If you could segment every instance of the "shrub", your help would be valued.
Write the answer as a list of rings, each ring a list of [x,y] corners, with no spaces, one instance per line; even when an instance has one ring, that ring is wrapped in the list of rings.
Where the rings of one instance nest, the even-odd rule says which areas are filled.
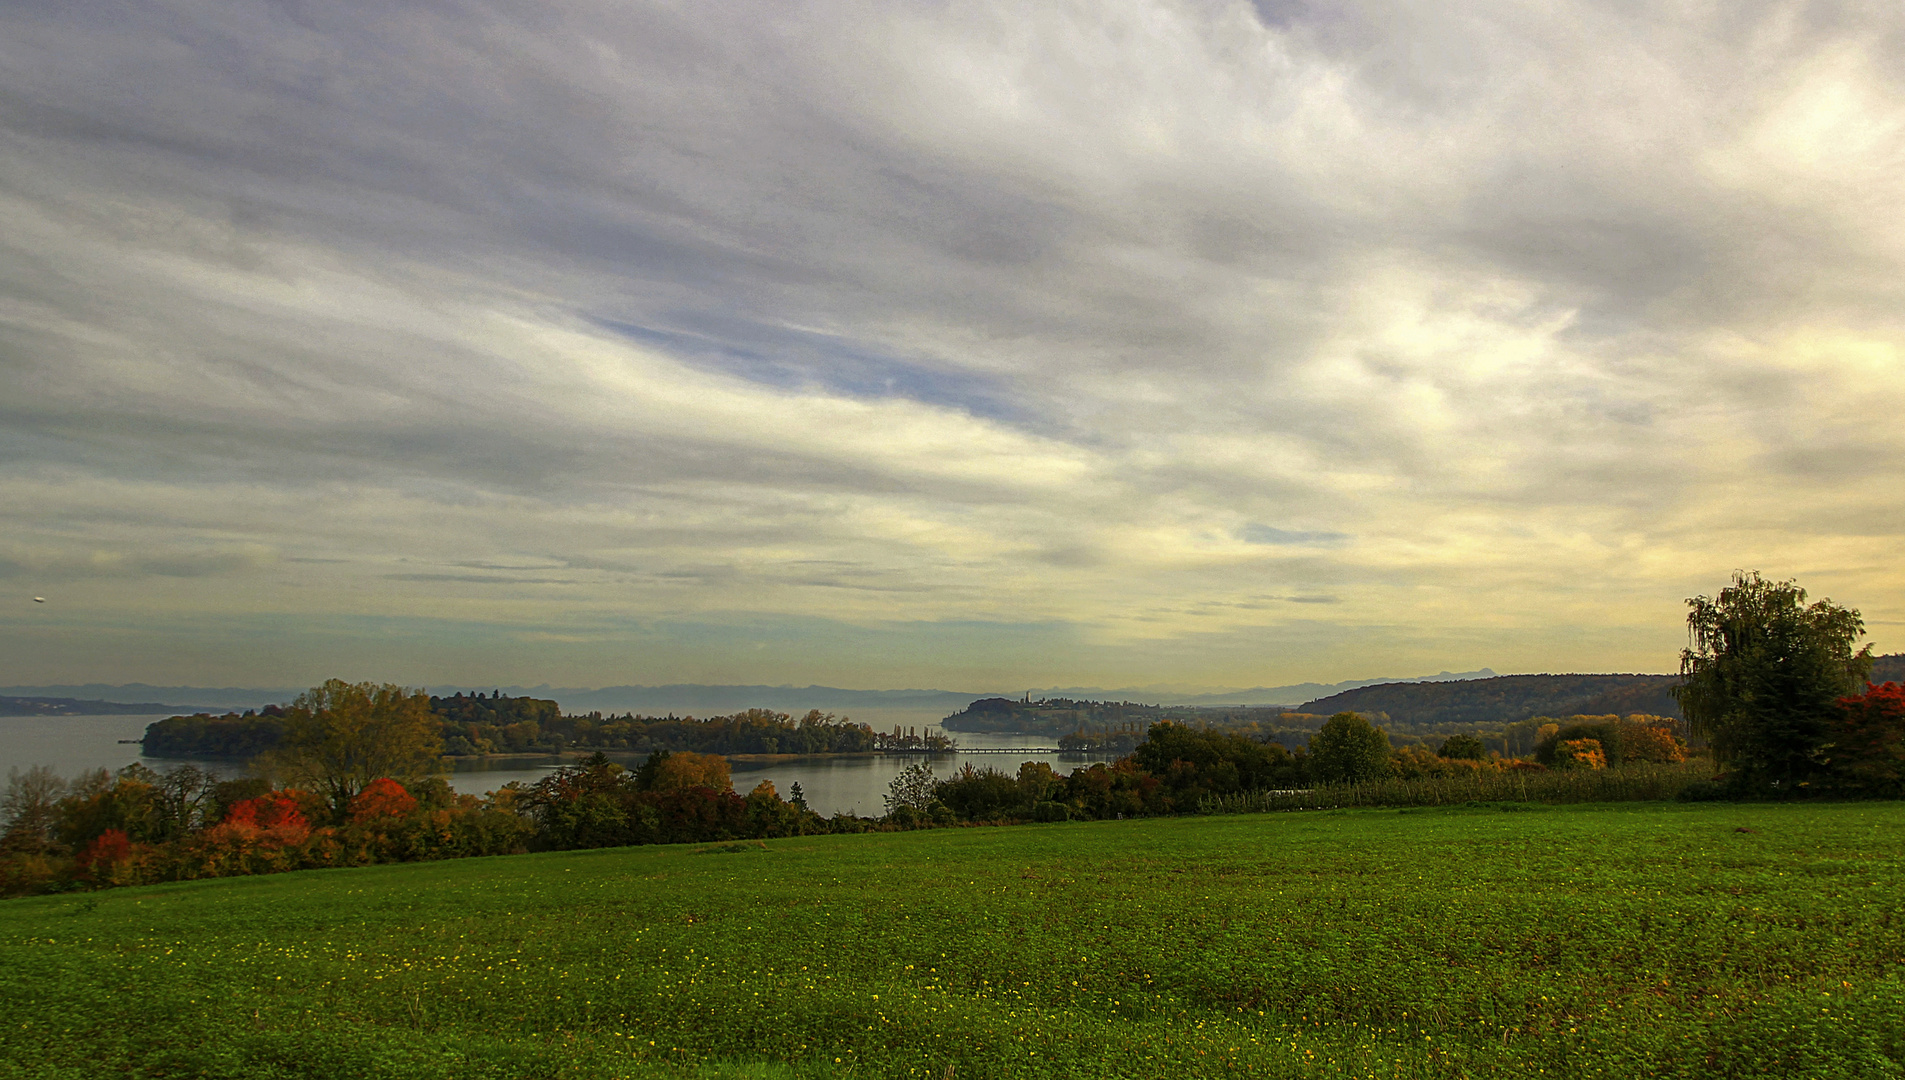
[[[1444,774],[1445,759],[1421,746],[1406,746],[1396,750],[1389,762],[1390,775],[1407,779]]]
[[[1140,768],[1130,756],[1108,765],[1100,763],[1081,769],[1075,769],[1065,780],[1062,800],[1085,817],[1100,819],[1164,812],[1166,800],[1161,781]]]
[[[224,823],[263,830],[280,829],[309,832],[308,820],[303,812],[301,793],[294,790],[268,792],[262,796],[233,803],[225,815]]]
[[[643,790],[663,792],[702,787],[718,791],[730,790],[732,786],[730,768],[726,758],[717,754],[704,754],[685,751],[665,752],[653,754],[636,772],[636,784]]]
[[[1553,768],[1565,770],[1574,769],[1600,770],[1608,768],[1608,762],[1601,743],[1594,739],[1569,739],[1558,742],[1555,746]]]
[[[358,823],[385,818],[400,818],[417,809],[418,801],[395,779],[381,778],[371,782],[364,790],[353,797],[349,805],[348,821]]]
[[[215,783],[212,788],[205,809],[205,819],[213,824],[226,820],[231,808],[239,802],[264,796],[272,791],[272,783],[266,778],[255,776],[245,776]]]
[[[107,882],[111,880],[117,868],[131,860],[133,853],[133,845],[127,833],[118,829],[108,829],[90,842],[75,860],[75,868],[79,876],[88,881]]]
[[[1599,716],[1582,716],[1576,715],[1557,725],[1545,726],[1535,751],[1535,759],[1542,764],[1557,768],[1568,767],[1557,762],[1558,749],[1563,742],[1590,740],[1597,742],[1605,760],[1609,764],[1620,764],[1621,732],[1619,718],[1613,715]]]
[[[934,800],[947,806],[959,817],[969,820],[990,820],[1010,816],[1022,815],[1024,809],[1020,785],[1016,777],[990,768],[976,771],[970,763],[954,776],[937,784],[933,792]]]
[[[1502,766],[1497,762],[1461,757],[1439,756],[1420,746],[1409,746],[1397,750],[1390,762],[1390,775],[1406,779],[1463,775],[1483,771],[1498,771]]]
[[[1672,799],[1707,776],[1703,768],[1687,765],[1634,764],[1617,769],[1546,769],[1534,764],[1524,768],[1479,769],[1452,776],[1414,779],[1389,778],[1367,783],[1318,786],[1309,790],[1249,792],[1207,800],[1202,809],[1223,813],[1378,806],[1444,806],[1471,803],[1566,803]]]
[[[1632,762],[1674,763],[1686,760],[1687,748],[1677,734],[1678,721],[1665,717],[1635,714],[1624,718],[1612,715],[1571,717],[1564,723],[1543,725],[1535,751],[1536,761],[1555,766],[1556,748],[1563,742],[1589,740],[1599,743],[1607,764],[1612,767]]]
[[[1029,805],[1050,801],[1063,782],[1047,762],[1026,762],[1021,764],[1016,777],[1022,799]]]
[[[1828,729],[1829,737],[1825,757],[1831,772],[1830,782],[1834,788],[1851,793],[1889,797],[1905,794],[1905,686],[1890,682],[1877,686],[1868,685],[1865,694],[1840,699]]]
[[[0,855],[0,896],[13,897],[56,891],[64,886],[67,872],[71,867],[71,860],[36,852],[15,852]]]
[[[164,879],[185,879],[263,874],[295,869],[305,864],[304,852],[299,849],[314,836],[299,813],[293,821],[263,828],[241,816],[193,834],[164,852],[165,865],[155,869],[155,876]]]
[[[914,763],[907,766],[889,785],[888,793],[884,799],[889,816],[904,808],[916,816],[923,813],[934,798],[934,793],[939,782],[930,765],[923,763]]]
[[[1453,759],[1484,760],[1488,756],[1486,748],[1480,739],[1472,735],[1454,735],[1445,740],[1439,751],[1439,757]]]
[[[1204,797],[1276,786],[1294,779],[1294,761],[1280,744],[1259,742],[1234,733],[1195,729],[1177,722],[1163,721],[1150,725],[1144,742],[1133,751],[1132,760],[1141,768],[1163,781],[1171,809],[1190,810]]]
[[[1623,762],[1679,763],[1687,759],[1687,747],[1667,727],[1638,722],[1639,717],[1631,717],[1622,723],[1620,742]]]

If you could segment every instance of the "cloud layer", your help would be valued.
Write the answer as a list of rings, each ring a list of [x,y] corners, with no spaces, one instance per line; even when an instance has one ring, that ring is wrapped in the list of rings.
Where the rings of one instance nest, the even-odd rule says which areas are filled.
[[[0,616],[0,681],[300,682],[334,673],[422,682],[798,681],[867,686],[1170,682],[1242,686],[1420,670],[1666,670],[1680,639],[1680,600],[1753,566],[1864,609],[1882,648],[1901,619],[1905,303],[1905,17],[1892,5],[1060,3],[1024,5],[231,2],[12,9],[0,50],[0,581],[51,602]]]

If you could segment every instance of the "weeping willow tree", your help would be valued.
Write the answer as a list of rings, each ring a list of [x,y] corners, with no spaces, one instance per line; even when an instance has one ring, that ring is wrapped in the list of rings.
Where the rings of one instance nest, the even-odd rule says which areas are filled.
[[[1672,691],[1693,731],[1707,738],[1717,759],[1748,780],[1767,785],[1800,786],[1820,767],[1837,698],[1861,691],[1872,664],[1871,646],[1853,651],[1865,629],[1859,612],[1823,600],[1806,605],[1807,593],[1792,581],[1770,581],[1755,572],[1735,572],[1732,585],[1714,598],[1701,596],[1688,599],[1689,647],[1681,652],[1681,684]]]

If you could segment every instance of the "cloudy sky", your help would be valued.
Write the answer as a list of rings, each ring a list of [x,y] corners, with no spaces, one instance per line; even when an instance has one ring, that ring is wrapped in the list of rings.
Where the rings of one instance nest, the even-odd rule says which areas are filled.
[[[1905,11],[1894,2],[1436,2],[631,3],[626,0],[146,0],[7,6],[0,18],[0,684],[90,681],[295,685],[333,676],[427,683],[796,682],[862,687],[1243,686],[1453,671],[1669,671],[1683,639],[1684,600],[1752,567],[1861,609],[1880,651],[1905,650]]]

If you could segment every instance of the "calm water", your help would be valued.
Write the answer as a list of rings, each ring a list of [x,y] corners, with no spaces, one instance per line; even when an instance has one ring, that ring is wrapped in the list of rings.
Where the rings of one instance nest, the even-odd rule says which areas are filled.
[[[143,758],[139,744],[121,745],[118,740],[141,738],[147,725],[170,714],[135,715],[35,717],[0,717],[0,771],[45,765],[68,778],[98,768],[114,770],[139,761],[159,771],[177,764],[176,760]],[[238,775],[243,769],[226,763],[193,762],[222,776]]]
[[[944,778],[967,764],[1014,773],[1024,761],[1046,761],[1061,775],[1094,762],[1111,760],[1115,755],[1058,754],[1054,742],[1027,736],[954,733],[963,752],[948,755],[823,759],[808,759],[761,767],[736,762],[733,772],[734,788],[744,794],[763,780],[771,781],[783,797],[799,782],[810,808],[824,815],[842,812],[873,816],[884,812],[882,799],[890,782],[910,763],[925,762]],[[141,738],[146,725],[164,716],[116,715],[55,717],[0,717],[0,772],[45,764],[67,778],[97,768],[115,770],[137,761],[160,771],[182,763],[176,759],[145,758],[136,744],[121,744],[119,740]],[[515,780],[533,784],[557,764],[553,758],[544,764],[513,762],[502,768],[467,767],[447,774],[451,787],[464,793],[483,794]],[[863,717],[877,728],[889,729],[895,724],[939,731],[938,718],[896,713]],[[225,777],[241,775],[243,766],[226,762],[193,761],[201,767]]]

